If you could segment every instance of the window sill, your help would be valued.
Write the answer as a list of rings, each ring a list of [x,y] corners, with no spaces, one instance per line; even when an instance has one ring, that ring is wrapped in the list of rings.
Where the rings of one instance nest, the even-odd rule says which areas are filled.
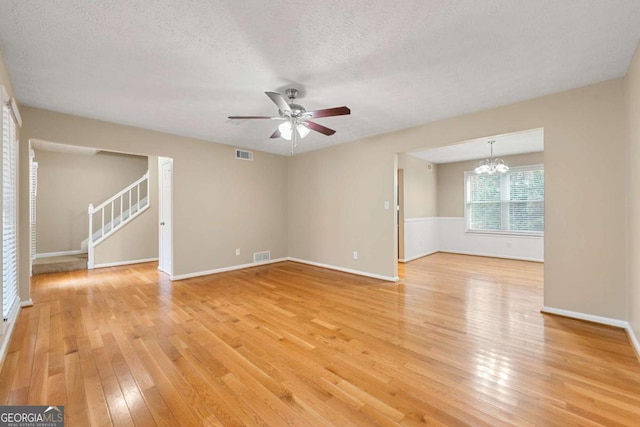
[[[472,230],[465,230],[465,234],[480,235],[492,236],[501,237],[512,237],[535,238],[543,238],[545,233],[523,233],[508,231],[494,231]]]

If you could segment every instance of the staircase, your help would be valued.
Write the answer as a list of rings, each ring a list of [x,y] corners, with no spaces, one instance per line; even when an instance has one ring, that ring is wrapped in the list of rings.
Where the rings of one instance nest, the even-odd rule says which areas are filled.
[[[88,269],[94,269],[94,248],[106,239],[149,208],[149,170],[142,177],[96,207],[90,204],[88,208],[89,220],[89,236],[82,244],[82,249],[86,246],[88,254]]]

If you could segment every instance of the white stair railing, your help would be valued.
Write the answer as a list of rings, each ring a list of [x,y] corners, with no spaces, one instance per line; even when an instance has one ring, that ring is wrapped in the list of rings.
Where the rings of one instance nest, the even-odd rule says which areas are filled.
[[[88,269],[94,268],[94,248],[107,238],[143,212],[149,207],[149,170],[142,177],[113,196],[96,207],[90,204],[88,208],[89,220],[89,235],[87,240],[88,262]]]

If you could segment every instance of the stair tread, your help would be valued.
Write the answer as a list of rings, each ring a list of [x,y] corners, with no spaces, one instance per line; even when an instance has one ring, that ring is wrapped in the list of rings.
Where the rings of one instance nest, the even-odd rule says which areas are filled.
[[[80,254],[76,255],[69,255],[43,258],[39,258],[33,261],[32,268],[32,273],[33,275],[68,271],[83,270],[87,269],[87,254]]]

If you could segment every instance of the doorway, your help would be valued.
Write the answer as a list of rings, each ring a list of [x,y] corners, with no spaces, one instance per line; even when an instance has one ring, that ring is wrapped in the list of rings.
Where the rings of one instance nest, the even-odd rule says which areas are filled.
[[[408,262],[438,252],[445,252],[542,262],[544,258],[544,128],[516,132],[479,138],[439,147],[398,154],[398,185],[402,176],[403,186],[396,191],[403,192],[404,215],[399,216],[398,228],[404,218],[404,235],[398,237],[398,241],[403,237],[404,261]],[[486,173],[475,170],[481,162],[497,164],[502,160],[507,168]]]
[[[29,140],[30,158],[30,172],[29,176],[30,192],[29,208],[30,212],[29,231],[31,240],[30,245],[29,268],[31,274],[88,269],[87,261],[89,225],[88,204],[102,202],[140,178],[147,171],[151,209],[123,230],[128,231],[114,237],[112,245],[107,241],[101,252],[99,267],[131,264],[159,260],[160,256],[159,230],[160,204],[160,165],[159,156],[101,150],[95,148],[38,140]],[[171,239],[165,239],[165,256],[168,260],[166,270],[173,273]],[[121,217],[132,201],[122,203],[123,197],[114,211],[116,217]],[[172,188],[170,184],[165,209],[170,213]],[[146,243],[136,245],[136,240]],[[143,198],[147,191],[142,190]]]

